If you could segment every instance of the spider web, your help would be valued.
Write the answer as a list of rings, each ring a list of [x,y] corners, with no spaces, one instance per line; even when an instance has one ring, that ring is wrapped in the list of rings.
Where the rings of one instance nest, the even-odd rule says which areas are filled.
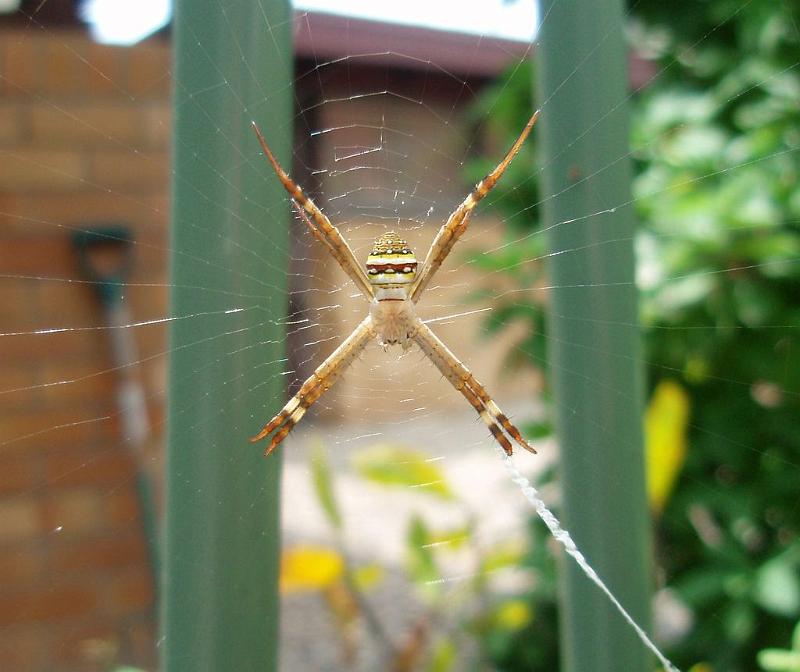
[[[168,207],[156,190],[130,188],[109,169],[88,174],[68,157],[26,151],[11,134],[2,154],[22,170],[79,184],[89,201],[98,194],[110,195],[116,215],[133,217],[137,265],[125,289],[129,317],[114,328],[105,324],[90,282],[66,262],[16,263],[41,237],[64,240],[84,227],[81,217],[63,218],[37,203],[3,201],[2,213],[14,237],[0,269],[0,290],[6,294],[0,353],[14,363],[0,392],[4,420],[0,443],[10,477],[8,487],[0,493],[10,570],[18,584],[7,598],[21,600],[16,618],[0,623],[0,647],[22,651],[18,669],[44,669],[59,657],[151,664],[157,643],[147,605],[130,606],[109,633],[86,615],[61,618],[46,634],[47,645],[30,646],[30,623],[43,630],[41,604],[80,595],[80,570],[63,558],[99,532],[89,526],[98,509],[114,513],[97,525],[118,528],[126,541],[136,536],[140,518],[132,459],[119,459],[120,444],[133,445],[132,429],[125,429],[112,397],[121,371],[105,343],[116,330],[132,334],[136,342],[135,375],[143,383],[150,428],[145,461],[157,473],[161,452],[166,363],[170,354],[210,338],[234,345],[250,310],[273,317],[281,311],[260,296],[231,294],[200,280],[190,291],[213,295],[215,309],[177,316],[167,308],[169,242],[164,232]],[[439,534],[432,544],[457,547],[467,521],[476,521],[474,535],[483,549],[526,540],[530,502],[548,523],[555,538],[580,557],[543,503],[558,504],[556,489],[547,488],[542,499],[530,484],[557,458],[556,440],[538,440],[539,456],[505,461],[524,498],[497,462],[491,437],[464,400],[416,350],[401,354],[372,346],[313,408],[284,445],[283,543],[331,545],[337,540],[316,499],[310,471],[320,443],[331,467],[345,527],[343,545],[359,563],[383,565],[387,578],[369,599],[389,631],[407,632],[425,610],[424,598],[411,597],[404,567],[410,521],[415,514]],[[295,19],[306,46],[290,83],[296,92],[293,128],[271,127],[267,138],[294,133],[292,175],[316,199],[362,259],[379,233],[391,228],[404,235],[421,260],[437,228],[470,188],[464,165],[483,152],[499,159],[505,147],[480,132],[495,110],[487,105],[473,122],[465,112],[488,83],[482,62],[490,35],[460,42],[461,64],[455,67],[445,54],[422,57],[403,44],[403,28],[385,27],[388,48],[328,53],[328,37],[313,15],[300,12]],[[469,229],[420,302],[419,313],[485,385],[514,423],[524,427],[546,418],[543,375],[533,367],[512,373],[504,363],[524,328],[517,322],[488,335],[485,321],[497,299],[520,288],[493,286],[492,295],[474,296],[487,279],[480,255],[523,241],[490,196],[474,217]],[[347,278],[328,260],[300,222],[293,221],[287,253],[290,259],[290,310],[286,320],[288,358],[282,379],[291,393],[364,316],[364,304]],[[46,24],[47,1],[21,15],[10,41],[17,48],[46,38],[71,73],[96,82],[146,109],[152,133],[168,134],[170,110],[151,95],[172,76],[170,63],[158,60],[142,89],[132,87],[130,75],[113,69],[81,41]],[[55,86],[40,88],[5,59],[0,83],[15,106],[24,98],[51,127],[78,127],[85,138],[115,152],[117,161],[153,168],[152,143],[83,109],[73,110]],[[316,594],[285,597],[281,669],[350,669],[331,661],[337,635]],[[442,475],[458,501],[445,503],[430,494],[431,482],[388,488],[362,478],[353,461],[376,445],[420,452]],[[441,575],[427,583],[442,586],[455,611],[480,570],[471,553],[445,553],[439,558]],[[146,590],[147,571],[128,563],[121,573],[110,563],[96,571],[111,596]],[[533,582],[529,572],[507,568],[489,573],[487,580],[495,594],[521,592]],[[500,40],[494,45],[510,68],[521,65],[530,48]],[[197,325],[197,340],[168,344],[165,327],[176,322]],[[262,382],[247,390],[263,406],[252,432],[280,408],[282,399],[261,399]],[[631,204],[626,202],[555,225],[575,225]],[[766,455],[766,449],[727,435],[720,442]],[[365,646],[358,663],[370,670],[381,653]],[[203,380],[216,363],[199,362],[190,375]],[[62,313],[59,300],[83,302],[78,312]],[[229,88],[232,101],[239,96],[220,75],[208,86]],[[796,336],[796,325],[758,326]],[[736,380],[745,396],[752,394],[752,380]],[[749,2],[741,2],[715,29],[720,29]],[[188,92],[202,111],[204,90]],[[225,204],[210,201],[209,213],[225,213]],[[587,384],[604,388],[607,383],[587,373]],[[247,163],[261,160],[255,139]],[[284,211],[266,210],[264,218],[284,218]],[[706,484],[711,493],[723,487],[711,477]],[[443,620],[456,623],[459,614],[444,611]],[[541,262],[531,255],[509,265]],[[221,185],[226,179],[224,168],[213,170]],[[548,287],[523,287],[540,296]],[[523,202],[520,214],[540,203]],[[571,250],[550,250],[547,255],[569,254]],[[766,72],[762,83],[781,73]],[[29,463],[30,450],[42,455]]]

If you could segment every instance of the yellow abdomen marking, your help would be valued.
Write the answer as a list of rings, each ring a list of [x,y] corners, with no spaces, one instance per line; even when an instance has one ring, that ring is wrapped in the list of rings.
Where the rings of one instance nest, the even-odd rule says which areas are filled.
[[[388,231],[376,239],[373,245],[373,249],[367,259],[366,265],[368,277],[371,284],[386,287],[399,286],[410,284],[415,278],[417,266],[417,262],[413,252],[408,246],[407,242],[402,239],[393,231]]]

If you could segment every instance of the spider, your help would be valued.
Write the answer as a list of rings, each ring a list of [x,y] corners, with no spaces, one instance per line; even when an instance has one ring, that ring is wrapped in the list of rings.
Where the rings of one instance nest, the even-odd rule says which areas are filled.
[[[274,433],[264,454],[268,455],[283,441],[312,405],[330,388],[373,338],[383,346],[399,345],[406,351],[414,342],[449,381],[472,405],[506,454],[512,455],[512,441],[532,453],[536,453],[469,370],[415,313],[414,306],[436,272],[466,229],[473,209],[492,189],[516,155],[538,118],[537,109],[500,163],[484,178],[452,213],[439,230],[420,269],[411,248],[393,231],[387,231],[376,239],[366,262],[366,270],[359,265],[350,246],[327,217],[289,176],[275,159],[256,123],[252,124],[263,152],[292,200],[292,205],[311,232],[343,269],[370,303],[368,315],[303,384],[298,392],[250,441],[257,442]]]

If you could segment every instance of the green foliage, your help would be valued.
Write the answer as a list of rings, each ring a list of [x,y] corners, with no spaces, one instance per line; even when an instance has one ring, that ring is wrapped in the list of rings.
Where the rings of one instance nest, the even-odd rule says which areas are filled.
[[[411,487],[443,499],[453,499],[453,494],[440,469],[421,452],[407,447],[388,444],[380,444],[359,453],[355,461],[355,467],[361,476],[380,485],[400,486],[404,488]]]
[[[352,464],[364,479],[384,488],[411,488],[422,497],[433,495],[461,509],[461,525],[433,528],[419,514],[410,516],[406,536],[406,575],[423,605],[407,639],[382,627],[381,616],[364,596],[380,582],[384,574],[376,564],[353,569],[349,564],[333,481],[322,446],[315,450],[312,473],[317,498],[339,540],[340,549],[301,545],[284,551],[282,581],[285,590],[315,590],[324,595],[340,633],[346,659],[359,644],[352,627],[355,620],[362,619],[377,644],[384,649],[387,669],[444,672],[490,669],[556,669],[557,660],[553,561],[545,550],[548,534],[543,525],[536,524],[535,547],[529,550],[524,541],[490,546],[476,532],[474,513],[459,503],[444,474],[422,451],[382,443],[358,452]],[[500,590],[494,580],[509,571],[528,573],[535,587],[529,595]],[[448,561],[453,560],[475,569],[454,591],[449,580]],[[462,655],[465,643],[473,653]],[[436,488],[419,487],[435,482]],[[535,610],[531,595],[538,596]],[[525,641],[525,647],[515,645]]]
[[[679,370],[691,392],[694,426],[684,475],[659,524],[659,561],[672,586],[695,614],[695,627],[675,649],[678,662],[710,661],[717,670],[751,669],[757,649],[784,641],[800,611],[800,575],[796,497],[797,457],[800,453],[800,367],[789,365],[800,317],[800,234],[796,183],[800,169],[799,74],[795,68],[800,38],[796,5],[755,0],[750,3],[710,2],[698,17],[699,3],[679,3],[694,20],[685,27],[681,9],[672,8],[668,17],[653,3],[642,8],[643,17],[659,16],[663,63],[678,62],[668,75],[644,92],[636,107],[632,145],[640,168],[634,195],[645,226],[639,244],[647,344],[652,380]],[[719,28],[704,39],[703,29]]]
[[[529,525],[531,542],[520,562],[533,576],[533,587],[523,596],[532,614],[532,627],[516,631],[505,629],[487,629],[481,633],[488,658],[496,669],[507,671],[518,670],[559,670],[559,648],[556,563],[548,543],[551,539],[549,531],[539,519],[532,519]],[[551,474],[544,478],[553,478]]]
[[[493,251],[473,250],[468,252],[469,261],[477,269],[496,280],[491,287],[477,290],[471,295],[472,299],[484,301],[488,298],[493,301],[493,309],[483,324],[487,337],[515,322],[520,322],[526,327],[521,338],[510,348],[505,362],[510,371],[532,361],[541,367],[546,364],[545,313],[543,303],[544,293],[538,288],[545,284],[544,264],[545,252],[545,238],[539,234],[539,205],[538,182],[532,170],[536,143],[535,133],[522,145],[519,155],[511,164],[488,198],[487,209],[498,208],[507,224],[504,244]],[[476,182],[495,167],[497,156],[507,149],[527,122],[534,107],[532,95],[532,65],[527,61],[516,65],[504,79],[486,89],[476,102],[470,114],[474,122],[482,124],[484,135],[493,148],[470,161],[466,169],[469,179]],[[502,288],[514,288],[514,293],[505,298],[495,299],[496,295],[502,295]]]
[[[438,597],[440,591],[437,582],[441,575],[434,556],[432,535],[421,517],[414,515],[410,521],[407,542],[408,559],[407,566],[411,579],[421,587],[426,595],[431,598]]]
[[[791,650],[775,649],[767,649],[763,650],[758,653],[758,665],[766,672],[800,672],[800,623],[798,623],[793,633]]]
[[[632,5],[629,30],[637,50],[655,59],[657,74],[634,99],[632,147],[637,173],[633,191],[642,226],[636,245],[650,387],[675,376],[690,394],[692,413],[688,452],[683,471],[657,524],[657,558],[663,578],[692,612],[693,627],[671,645],[670,656],[683,668],[705,660],[715,672],[753,669],[758,649],[785,643],[800,612],[800,507],[796,506],[800,458],[800,375],[798,329],[800,322],[800,78],[800,7],[797,2],[721,0],[664,2],[643,0]],[[504,191],[492,202],[507,222],[508,246],[472,258],[491,278],[482,295],[500,297],[485,327],[492,334],[514,320],[529,327],[512,358],[543,368],[546,346],[542,291],[545,253],[536,215],[539,196],[524,160],[522,174],[504,179]],[[508,145],[531,110],[530,73],[519,69],[485,95],[475,112],[501,120],[487,130],[493,143]],[[518,640],[494,652],[499,665],[534,644]]]
[[[340,530],[342,526],[341,516],[333,492],[331,478],[330,469],[324,449],[321,442],[317,442],[314,447],[311,464],[314,488],[319,502],[325,514],[329,521],[335,529]]]
[[[457,650],[455,644],[451,638],[447,637],[443,637],[437,641],[433,648],[427,668],[427,672],[448,672],[454,669],[457,658]]]

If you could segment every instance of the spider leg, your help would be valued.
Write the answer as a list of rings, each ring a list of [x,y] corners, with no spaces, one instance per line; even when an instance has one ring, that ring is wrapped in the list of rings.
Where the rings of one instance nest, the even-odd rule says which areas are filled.
[[[422,350],[453,386],[462,393],[477,412],[494,437],[508,455],[512,455],[512,444],[508,437],[521,447],[535,454],[535,449],[524,439],[519,431],[491,398],[486,390],[470,371],[424,323],[418,321],[414,339]]]
[[[470,216],[477,203],[487,195],[498,181],[517,154],[534,125],[539,115],[538,109],[532,116],[519,136],[500,163],[482,180],[477,184],[473,190],[448,218],[437,234],[428,252],[421,269],[411,289],[410,297],[413,302],[417,302],[430,280],[449,254],[457,241],[467,228]]]
[[[321,241],[347,274],[351,278],[367,299],[372,299],[374,295],[373,289],[364,270],[356,259],[352,250],[337,228],[332,224],[328,218],[291,178],[278,163],[268,146],[256,122],[251,123],[264,153],[285,189],[296,204],[296,210],[301,213],[301,217],[317,239]]]
[[[511,443],[500,427],[489,414],[479,398],[466,383],[459,389],[462,394],[478,413],[481,418],[488,427],[494,438],[508,455],[512,455],[513,449]]]
[[[286,437],[314,403],[326,392],[330,389],[344,371],[356,358],[374,335],[372,320],[368,315],[339,346],[312,374],[303,384],[298,392],[286,404],[281,411],[270,420],[250,441],[256,442],[266,438],[275,431],[265,452],[268,456]]]

